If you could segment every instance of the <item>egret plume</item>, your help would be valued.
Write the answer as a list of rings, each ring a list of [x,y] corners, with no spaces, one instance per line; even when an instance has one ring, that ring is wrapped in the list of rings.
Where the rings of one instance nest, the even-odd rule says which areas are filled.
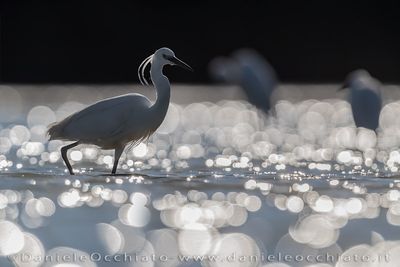
[[[138,76],[140,81],[142,85],[149,85],[149,83],[145,77],[144,73],[147,66],[152,61],[153,55],[151,55],[145,59],[140,65],[138,69]]]

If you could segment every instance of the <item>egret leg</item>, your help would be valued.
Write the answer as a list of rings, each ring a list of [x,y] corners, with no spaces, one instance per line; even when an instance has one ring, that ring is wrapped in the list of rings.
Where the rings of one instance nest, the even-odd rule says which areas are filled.
[[[121,148],[117,148],[115,149],[114,158],[114,163],[112,171],[112,174],[116,174],[117,166],[118,168],[118,163],[123,151],[124,151],[124,147],[119,147]]]
[[[68,169],[70,174],[73,175],[74,175],[74,173],[71,165],[68,159],[67,155],[67,151],[72,148],[78,145],[79,145],[79,141],[76,142],[71,144],[63,147],[61,149],[61,154],[64,161]]]

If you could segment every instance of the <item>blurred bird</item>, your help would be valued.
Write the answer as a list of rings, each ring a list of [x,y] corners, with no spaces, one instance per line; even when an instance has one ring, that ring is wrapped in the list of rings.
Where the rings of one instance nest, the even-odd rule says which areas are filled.
[[[348,75],[343,85],[339,90],[342,90],[346,88],[350,89],[349,99],[351,106],[354,120],[357,127],[362,127],[373,130],[377,129],[379,125],[379,118],[382,105],[381,89],[381,85],[379,81],[371,76],[366,70],[361,69],[352,72]]]
[[[67,158],[67,151],[72,148],[80,144],[93,144],[105,149],[114,149],[115,153],[112,174],[116,173],[119,159],[126,145],[136,145],[150,137],[156,130],[164,120],[168,109],[170,98],[170,84],[168,78],[163,75],[163,65],[176,65],[192,71],[191,67],[176,57],[173,51],[167,48],[160,48],[156,52],[145,59],[140,65],[138,71],[139,80],[144,85],[150,85],[143,74],[147,65],[151,62],[150,76],[157,93],[157,97],[154,103],[144,96],[139,94],[133,93],[106,99],[96,103],[66,118],[60,122],[51,125],[48,131],[51,140],[56,139],[74,141],[72,144],[62,147],[61,152],[62,157],[71,175],[74,175],[73,170]]]
[[[256,51],[249,49],[242,49],[235,52],[230,58],[220,57],[214,59],[209,66],[209,71],[211,75],[215,80],[238,85],[242,87],[250,103],[251,103],[266,113],[270,110],[271,105],[270,101],[271,95],[278,83],[276,73],[270,64]]]

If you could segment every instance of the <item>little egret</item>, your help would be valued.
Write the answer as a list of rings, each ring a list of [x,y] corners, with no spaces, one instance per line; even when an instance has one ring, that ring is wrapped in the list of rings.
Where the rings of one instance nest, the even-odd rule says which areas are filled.
[[[163,75],[163,65],[176,65],[192,71],[191,67],[176,57],[173,51],[167,48],[160,48],[156,52],[145,59],[140,65],[138,70],[138,74],[140,82],[145,85],[150,85],[144,76],[144,72],[148,64],[151,63],[150,74],[151,80],[155,87],[157,95],[156,101],[153,104],[149,99],[142,95],[134,93],[119,96],[106,99],[96,103],[66,118],[60,122],[51,125],[48,131],[51,140],[57,139],[75,142],[61,148],[61,155],[71,175],[75,174],[68,160],[67,153],[68,150],[80,144],[93,144],[105,149],[114,149],[115,153],[112,174],[116,173],[119,159],[126,145],[130,144],[136,145],[150,137],[156,130],[164,120],[168,109],[170,98],[170,84],[168,78]]]
[[[350,88],[349,100],[351,105],[354,120],[357,127],[362,127],[373,130],[377,129],[379,125],[379,118],[382,105],[381,90],[381,85],[379,81],[371,76],[366,70],[357,70],[350,73],[347,77],[341,89]]]
[[[233,54],[231,58],[218,57],[211,62],[209,68],[210,73],[213,78],[220,81],[241,86],[245,93],[250,103],[267,113],[271,107],[270,98],[273,91],[278,83],[276,73],[272,67],[259,53],[254,50],[248,49],[240,49]]]

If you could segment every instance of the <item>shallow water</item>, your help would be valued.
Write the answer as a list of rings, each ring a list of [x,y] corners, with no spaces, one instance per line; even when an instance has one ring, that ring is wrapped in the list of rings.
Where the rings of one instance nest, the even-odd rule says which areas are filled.
[[[57,141],[46,142],[45,131],[48,124],[112,93],[104,89],[89,94],[84,92],[92,88],[72,87],[69,95],[62,90],[50,101],[41,99],[38,95],[49,89],[37,88],[3,87],[2,117],[0,135],[0,266],[239,266],[360,266],[361,262],[367,266],[397,266],[400,262],[400,180],[398,169],[400,158],[398,137],[400,108],[392,87],[386,89],[387,94],[378,132],[355,128],[348,103],[329,94],[329,86],[297,87],[282,88],[276,99],[275,111],[266,117],[241,99],[236,88],[223,88],[212,101],[191,103],[186,99],[173,99],[166,121],[150,140],[124,153],[117,176],[109,176],[112,160],[112,151],[103,151],[91,146],[80,146],[71,150],[69,156],[77,175],[70,177],[60,159],[59,148],[65,143]],[[306,100],[313,92],[318,92],[318,100]],[[200,88],[185,88],[195,97]],[[4,117],[4,110],[12,110],[14,118]],[[218,95],[231,97],[230,101],[218,101]],[[201,88],[209,94],[217,88]],[[124,90],[116,87],[115,95]]]

